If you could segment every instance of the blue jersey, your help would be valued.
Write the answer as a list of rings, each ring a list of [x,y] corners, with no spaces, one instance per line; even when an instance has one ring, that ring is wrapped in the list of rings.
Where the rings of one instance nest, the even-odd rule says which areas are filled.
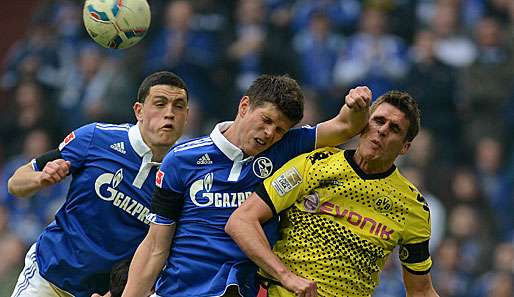
[[[218,124],[210,136],[186,142],[173,148],[165,158],[157,176],[156,185],[165,190],[183,194],[184,203],[182,211],[177,223],[176,233],[167,263],[156,284],[156,293],[160,296],[221,296],[229,285],[237,285],[242,296],[256,296],[255,266],[224,231],[225,225],[233,211],[244,202],[258,184],[294,156],[315,149],[316,128],[293,129],[286,134],[283,139],[264,152],[254,157],[244,157],[243,152],[228,141],[221,133],[231,122]],[[156,224],[169,224],[173,221],[153,214],[148,217]]]
[[[55,219],[41,234],[37,243],[37,261],[41,275],[56,286],[76,296],[90,297],[93,292],[106,292],[109,287],[109,275],[112,265],[121,260],[131,258],[139,244],[147,233],[149,223],[146,219],[150,207],[151,195],[154,188],[157,163],[151,162],[152,154],[149,147],[144,143],[137,125],[114,125],[97,123],[84,126],[68,135],[59,147],[63,159],[71,162],[71,170],[72,179],[66,201],[56,215]]]

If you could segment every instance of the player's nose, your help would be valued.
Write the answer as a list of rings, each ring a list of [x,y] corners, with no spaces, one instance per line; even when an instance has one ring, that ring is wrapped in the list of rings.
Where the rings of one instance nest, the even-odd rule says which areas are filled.
[[[172,120],[175,116],[175,112],[174,107],[170,104],[165,110],[165,117],[167,118],[171,118]]]
[[[389,130],[389,124],[386,123],[386,124],[380,126],[377,131],[380,136],[386,136]]]

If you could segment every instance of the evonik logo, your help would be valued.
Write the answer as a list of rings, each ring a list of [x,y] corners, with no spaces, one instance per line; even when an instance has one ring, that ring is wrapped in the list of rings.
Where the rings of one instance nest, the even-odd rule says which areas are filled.
[[[145,218],[149,212],[149,209],[136,200],[117,189],[123,179],[123,171],[121,167],[115,174],[109,173],[104,173],[99,176],[98,177],[95,182],[95,192],[100,199],[110,202],[115,206],[123,210],[129,214],[135,217],[142,222],[149,225],[149,221]]]
[[[330,202],[325,202],[320,205],[319,212],[322,213],[327,214],[344,219],[346,216],[346,220],[352,225],[361,228],[359,229],[369,228],[369,233],[379,237],[384,240],[390,240],[394,230],[389,228],[385,225],[381,223],[377,223],[374,219],[362,215],[355,211],[351,211],[347,209],[341,210],[340,206],[334,203]]]

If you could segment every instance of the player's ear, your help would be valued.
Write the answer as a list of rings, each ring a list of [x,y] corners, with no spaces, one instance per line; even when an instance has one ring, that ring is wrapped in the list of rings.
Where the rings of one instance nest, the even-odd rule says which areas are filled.
[[[140,121],[143,119],[143,104],[140,102],[136,101],[133,106],[134,113],[137,120]]]
[[[248,96],[243,96],[240,101],[238,109],[238,112],[239,116],[243,117],[248,111],[250,107],[250,100]]]
[[[411,146],[411,142],[409,141],[408,141],[404,143],[402,149],[400,151],[400,155],[402,155],[406,154],[409,150]]]

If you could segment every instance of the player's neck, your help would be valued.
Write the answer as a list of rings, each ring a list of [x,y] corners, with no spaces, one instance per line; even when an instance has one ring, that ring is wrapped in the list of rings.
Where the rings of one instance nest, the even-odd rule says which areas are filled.
[[[225,138],[236,147],[241,147],[240,139],[238,136],[238,124],[236,120],[235,122],[231,124],[227,130],[223,131],[221,131]]]
[[[384,162],[379,160],[375,160],[369,159],[364,156],[360,154],[359,149],[357,149],[357,150],[353,156],[353,159],[358,166],[364,173],[369,174],[377,174],[386,172],[390,169],[393,164],[389,162]]]
[[[152,155],[152,161],[155,162],[162,162],[162,161],[164,157],[167,153],[169,149],[169,146],[153,146],[151,147]]]

